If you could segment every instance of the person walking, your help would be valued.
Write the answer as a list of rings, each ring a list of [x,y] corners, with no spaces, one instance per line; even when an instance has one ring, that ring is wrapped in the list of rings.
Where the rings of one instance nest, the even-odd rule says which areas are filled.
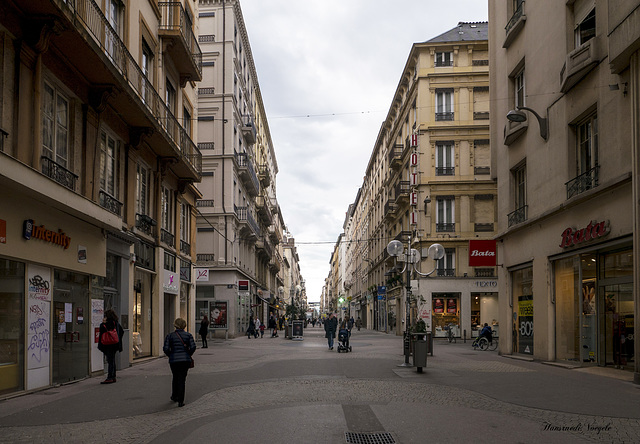
[[[333,345],[336,334],[338,323],[337,319],[333,313],[331,313],[328,318],[324,324],[325,336],[328,340],[328,344],[329,350],[333,350]]]
[[[247,330],[247,335],[249,340],[253,334],[254,336],[255,328],[255,324],[253,318],[253,316],[250,316],[249,322],[249,326]]]
[[[271,332],[271,337],[274,337],[274,328],[275,330],[277,325],[276,320],[273,314],[271,314],[269,321],[268,326]]]
[[[362,321],[360,317],[358,317],[355,324],[358,330],[359,332],[360,330],[362,325]]]
[[[203,319],[202,319],[199,331],[199,333],[202,339],[202,348],[208,348],[207,338],[208,334],[208,331],[209,321],[206,315],[204,315]]]
[[[256,318],[255,322],[254,331],[254,337],[257,338],[258,338],[262,324],[259,318]]]
[[[100,384],[110,384],[116,382],[116,367],[115,358],[116,352],[122,352],[122,338],[124,331],[118,322],[118,316],[111,308],[105,312],[103,321],[100,325],[99,329],[98,348],[103,353],[107,360],[108,368],[107,378]]]
[[[265,326],[262,322],[259,328],[260,332],[260,338],[263,338],[264,336]]]
[[[181,318],[177,318],[174,323],[175,331],[167,335],[164,342],[163,351],[169,358],[169,364],[173,375],[171,400],[178,403],[179,408],[184,406],[184,402],[186,387],[186,379],[188,371],[192,364],[192,356],[196,349],[196,345],[193,337],[189,332],[185,331],[186,325],[186,321]]]

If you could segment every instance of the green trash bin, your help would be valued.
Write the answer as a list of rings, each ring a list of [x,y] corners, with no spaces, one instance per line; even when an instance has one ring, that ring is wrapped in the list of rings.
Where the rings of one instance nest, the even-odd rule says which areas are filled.
[[[413,364],[417,369],[417,373],[422,373],[422,369],[427,366],[427,358],[428,346],[427,333],[412,333],[413,353]]]

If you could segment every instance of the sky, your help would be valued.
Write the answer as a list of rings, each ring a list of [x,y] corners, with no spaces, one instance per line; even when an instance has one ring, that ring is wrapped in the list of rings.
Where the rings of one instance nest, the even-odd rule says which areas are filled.
[[[343,227],[348,206],[353,202],[362,183],[375,141],[390,106],[413,43],[424,42],[456,27],[459,22],[488,21],[488,0],[240,0],[279,170],[276,179],[276,195],[288,230],[295,239],[308,301],[319,301],[325,280],[329,274],[331,255]]]

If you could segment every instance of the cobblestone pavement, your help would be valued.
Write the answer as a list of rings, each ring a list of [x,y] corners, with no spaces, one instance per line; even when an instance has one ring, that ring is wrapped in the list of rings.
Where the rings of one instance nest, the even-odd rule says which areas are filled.
[[[12,398],[0,403],[0,443],[82,443],[247,442],[269,438],[268,442],[344,443],[346,433],[389,433],[397,443],[466,441],[483,442],[609,442],[628,443],[637,442],[640,435],[640,389],[628,381],[554,368],[537,363],[516,361],[488,352],[472,352],[469,344],[447,345],[435,344],[435,357],[430,357],[424,373],[418,374],[414,368],[397,367],[402,362],[400,338],[373,332],[354,333],[352,354],[329,352],[320,331],[306,330],[304,341],[265,338],[256,340],[240,338],[197,350],[195,369],[189,374],[187,385],[187,406],[178,409],[167,401],[170,372],[165,359],[156,359],[120,372],[118,384],[99,387],[95,378],[43,392]],[[141,387],[151,395],[134,400],[126,383]],[[131,414],[118,414],[123,402],[134,402]],[[606,406],[618,402],[629,407],[614,411]],[[105,403],[113,406],[110,418],[105,415]],[[74,408],[85,412],[81,421],[73,413]],[[201,394],[193,396],[193,384],[197,384]],[[512,392],[515,386],[523,387],[515,396]],[[576,387],[583,387],[584,393],[575,394]]]

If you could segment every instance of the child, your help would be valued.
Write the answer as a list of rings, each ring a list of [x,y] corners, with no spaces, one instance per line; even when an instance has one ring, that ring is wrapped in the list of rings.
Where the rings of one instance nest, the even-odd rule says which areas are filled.
[[[260,330],[260,337],[263,338],[264,334],[265,328],[264,324],[261,324],[259,328]]]

